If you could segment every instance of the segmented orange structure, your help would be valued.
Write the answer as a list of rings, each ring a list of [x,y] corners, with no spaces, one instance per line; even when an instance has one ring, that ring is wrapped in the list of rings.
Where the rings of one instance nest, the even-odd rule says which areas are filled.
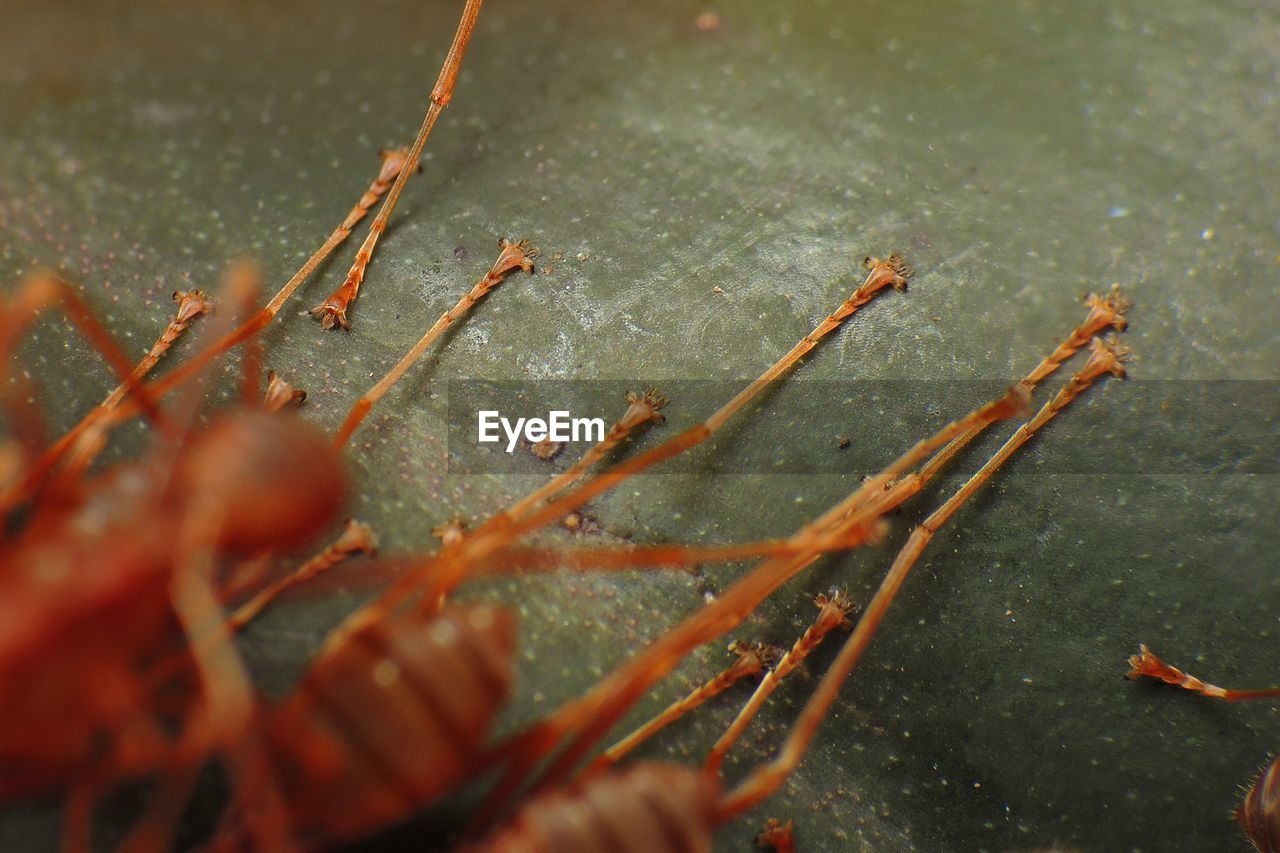
[[[1248,838],[1261,853],[1280,853],[1280,757],[1276,757],[1257,776],[1234,813]],[[1280,687],[1246,690],[1222,688],[1204,681],[1166,663],[1142,643],[1139,653],[1127,659],[1131,669],[1127,674],[1130,679],[1152,678],[1200,695],[1229,702],[1280,698]]]

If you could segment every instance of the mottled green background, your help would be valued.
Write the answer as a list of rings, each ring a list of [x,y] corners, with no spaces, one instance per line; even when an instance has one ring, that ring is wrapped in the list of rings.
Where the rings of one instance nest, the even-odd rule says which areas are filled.
[[[784,534],[854,486],[861,475],[959,411],[880,399],[893,428],[857,428],[853,458],[809,420],[839,404],[807,380],[1017,378],[1079,318],[1081,294],[1122,281],[1134,299],[1132,382],[1106,384],[1068,414],[1091,432],[1049,428],[934,541],[805,761],[780,795],[721,834],[722,850],[746,850],[766,815],[795,819],[801,850],[1247,849],[1227,814],[1252,773],[1278,746],[1276,706],[1230,707],[1123,680],[1124,659],[1141,641],[1216,682],[1256,687],[1279,680],[1276,473],[1243,473],[1228,459],[1213,472],[1166,465],[1167,444],[1132,423],[1140,380],[1277,380],[1280,15],[1273,4],[1172,2],[548,3],[494,1],[485,8],[459,86],[374,263],[350,333],[326,333],[299,313],[337,285],[353,246],[309,284],[265,337],[272,365],[308,389],[307,416],[328,428],[490,262],[497,235],[531,237],[552,274],[510,281],[376,410],[346,455],[359,490],[352,512],[374,523],[393,552],[431,547],[430,527],[455,514],[478,518],[538,482],[545,465],[525,456],[522,476],[450,476],[445,466],[445,386],[449,379],[749,379],[848,294],[861,256],[902,250],[918,269],[909,294],[886,296],[818,350],[785,386],[743,416],[753,428],[703,451],[732,469],[736,441],[807,447],[830,456],[830,475],[650,475],[589,509],[603,530],[593,540],[724,542]],[[281,282],[341,217],[374,173],[376,147],[410,141],[460,3],[9,3],[0,26],[0,274],[8,286],[32,262],[62,266],[135,353],[163,326],[172,289],[212,283],[225,260],[249,252]],[[524,626],[512,726],[570,697],[742,570],[735,566],[689,575],[548,578],[469,590],[511,602]],[[912,523],[941,498],[952,478],[896,516],[884,547],[826,561],[778,595],[735,635],[787,644],[811,618],[810,595],[839,585],[864,600]],[[245,656],[266,690],[281,693],[326,630],[369,591],[329,592],[281,605],[245,636]],[[21,353],[53,426],[65,426],[103,394],[110,376],[58,319],[41,324]],[[1218,448],[1252,401],[1275,407],[1274,384],[1236,386],[1239,408],[1205,409],[1179,426],[1188,446]],[[801,675],[786,686],[744,745],[735,777],[771,751],[814,683]],[[734,711],[729,700],[655,741],[649,756],[696,761]],[[0,847],[49,849],[58,813],[40,804],[0,816]],[[637,720],[725,663],[713,645],[650,695]],[[694,422],[715,401],[675,398],[664,433]],[[694,26],[702,11],[720,15],[713,32]],[[1094,454],[1093,473],[1061,473]],[[963,457],[957,472],[976,468],[982,449]]]

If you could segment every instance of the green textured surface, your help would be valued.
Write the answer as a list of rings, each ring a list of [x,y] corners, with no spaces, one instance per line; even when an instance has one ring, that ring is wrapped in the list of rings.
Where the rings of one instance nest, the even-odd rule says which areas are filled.
[[[1133,298],[1134,384],[1107,383],[1066,416],[1097,425],[1087,446],[1053,425],[935,539],[800,769],[777,798],[722,831],[721,848],[744,851],[766,815],[795,818],[801,849],[1247,849],[1227,815],[1242,785],[1275,748],[1280,722],[1275,705],[1225,706],[1122,680],[1124,658],[1142,641],[1216,683],[1260,686],[1278,680],[1275,473],[1058,474],[1070,460],[1124,457],[1128,470],[1167,471],[1164,445],[1131,428],[1135,380],[1276,380],[1280,206],[1275,168],[1280,16],[1267,4],[1135,3],[973,3],[723,3],[718,30],[699,31],[695,3],[493,3],[484,12],[457,92],[375,258],[349,334],[325,333],[299,313],[335,287],[355,247],[320,272],[265,336],[272,365],[310,391],[306,416],[329,428],[491,261],[495,236],[529,236],[554,273],[510,281],[385,400],[347,451],[359,494],[351,511],[376,525],[389,551],[431,547],[430,527],[457,513],[478,518],[538,481],[534,477],[448,476],[443,439],[447,379],[749,379],[846,296],[863,254],[907,253],[918,271],[908,295],[887,295],[821,347],[783,388],[746,414],[755,442],[830,448],[831,475],[650,476],[591,507],[608,540],[722,542],[786,534],[858,482],[831,433],[806,431],[807,419],[833,406],[806,379],[1015,379],[1082,316],[1078,297],[1119,280]],[[231,4],[11,4],[0,29],[0,273],[8,284],[34,261],[63,267],[132,350],[139,352],[166,320],[174,288],[211,284],[227,258],[250,252],[281,282],[337,222],[374,174],[376,147],[409,142],[453,26],[457,3]],[[549,578],[473,590],[514,603],[523,621],[520,683],[508,726],[568,699],[731,578],[735,568],[700,575]],[[864,601],[912,522],[939,500],[951,478],[896,517],[884,547],[824,562],[774,598],[735,635],[787,644],[811,618],[810,595],[839,584]],[[366,592],[297,599],[271,612],[244,639],[245,656],[267,691],[280,693],[329,627]],[[19,355],[40,386],[49,423],[63,427],[104,394],[109,375],[59,320],[42,323]],[[734,776],[769,753],[815,680],[795,677],[751,733]],[[648,755],[695,762],[733,712],[722,702],[656,741]],[[892,412],[915,428],[856,432],[860,458],[884,461],[959,410]],[[51,808],[22,806],[0,817],[0,848],[47,850],[58,825]],[[649,696],[636,721],[724,664],[712,645]],[[1217,447],[1240,413],[1208,410],[1183,425],[1190,445]],[[674,399],[665,433],[694,422],[710,401]],[[733,458],[733,441],[703,452]]]

